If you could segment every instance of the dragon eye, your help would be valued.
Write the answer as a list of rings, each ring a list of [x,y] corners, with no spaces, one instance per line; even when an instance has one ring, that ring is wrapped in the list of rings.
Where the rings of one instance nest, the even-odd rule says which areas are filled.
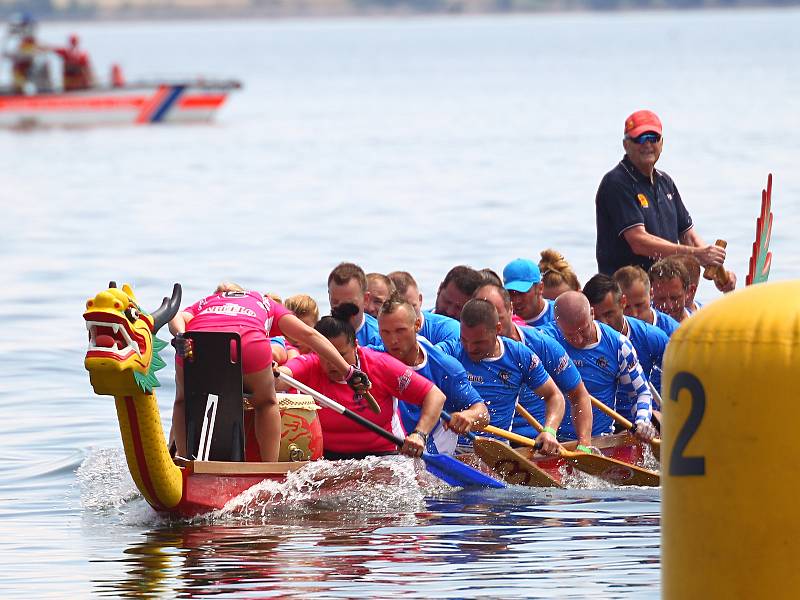
[[[125,311],[126,316],[131,323],[133,323],[139,319],[140,314],[137,308],[133,306],[129,306]]]

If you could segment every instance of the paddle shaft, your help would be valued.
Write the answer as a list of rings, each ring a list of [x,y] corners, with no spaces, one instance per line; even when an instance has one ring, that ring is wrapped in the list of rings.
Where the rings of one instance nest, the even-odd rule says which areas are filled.
[[[460,486],[475,486],[499,488],[507,487],[505,483],[497,480],[448,455],[433,455],[423,451],[421,457],[425,463],[428,471],[448,484]],[[404,440],[358,414],[350,410],[333,400],[284,373],[280,372],[278,376],[299,390],[309,394],[325,407],[345,416],[380,436],[392,442],[399,447],[403,446]]]
[[[538,431],[542,432],[544,428],[533,415],[528,412],[521,404],[517,403],[515,408],[518,414],[522,415],[525,420]],[[575,457],[577,456],[582,458],[586,453],[578,452],[574,452],[567,450],[559,443],[559,454],[563,457]]]
[[[634,427],[632,423],[614,410],[593,396],[590,396],[592,405],[607,415],[627,429],[632,430]]]
[[[626,484],[639,485],[659,485],[659,476],[657,472],[651,471],[599,454],[569,451],[559,444],[559,453],[561,457],[571,461],[576,468],[589,474],[613,481],[614,473],[620,468],[627,469],[630,477]],[[534,427],[539,431],[543,429],[540,423],[523,407],[518,402],[515,409]],[[614,483],[624,483],[619,480]]]
[[[440,414],[443,420],[449,423],[452,417],[446,410],[442,410]],[[473,441],[477,438],[474,432],[469,431],[461,435],[465,436],[469,439]]]
[[[619,423],[627,429],[633,431],[635,426],[631,422],[611,408],[593,396],[590,396],[592,405],[597,408],[602,412],[606,414]],[[648,381],[651,391],[659,402],[661,405],[661,397],[655,389],[653,385]],[[659,447],[660,449],[660,441],[662,440],[656,438],[649,442],[654,448]]]
[[[360,392],[367,401],[374,413],[380,413],[381,411],[380,406],[369,391]]]
[[[481,430],[518,443],[539,449],[540,445],[536,443],[533,439],[510,432],[490,425],[486,425]],[[448,412],[443,410],[440,414],[445,421],[450,422],[451,416]],[[472,431],[462,434],[474,441],[477,436]]]

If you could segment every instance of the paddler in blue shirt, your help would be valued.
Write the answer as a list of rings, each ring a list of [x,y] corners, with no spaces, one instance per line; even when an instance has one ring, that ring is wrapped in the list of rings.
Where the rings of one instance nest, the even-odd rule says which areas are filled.
[[[668,336],[660,329],[643,321],[624,316],[625,299],[617,282],[607,275],[597,274],[588,280],[582,291],[587,297],[597,320],[608,325],[628,338],[634,346],[640,364],[645,375],[653,384],[656,389],[660,391],[662,358],[669,340]],[[629,414],[632,409],[634,399],[622,390],[618,390],[616,410],[624,415]]]
[[[592,410],[590,397],[575,365],[565,350],[555,339],[543,334],[535,327],[521,326],[513,322],[511,301],[508,291],[499,285],[488,283],[477,289],[474,297],[490,302],[498,312],[501,336],[523,343],[540,358],[545,369],[562,392],[570,400],[573,430],[577,432],[578,450],[588,452],[591,444]],[[517,401],[541,423],[545,418],[545,405],[543,399],[527,387],[524,387]],[[535,438],[539,433],[522,416],[516,415],[513,424],[513,431],[524,436]],[[573,437],[560,440],[576,439]]]
[[[352,263],[343,262],[336,266],[328,276],[328,289],[329,301],[332,312],[343,305],[353,305],[354,310],[344,310],[348,315],[352,314],[349,320],[356,332],[356,338],[360,346],[381,346],[381,341],[378,329],[377,319],[365,312],[365,307],[369,300],[366,275],[361,267]],[[344,314],[340,311],[340,317]]]
[[[457,265],[448,272],[438,288],[434,313],[450,317],[458,321],[464,305],[471,298],[476,288],[484,282],[484,277],[480,272],[466,265]]]
[[[678,322],[668,315],[653,307],[649,275],[639,266],[627,266],[619,269],[614,273],[613,278],[619,285],[625,299],[624,315],[630,317],[641,320],[664,331],[669,338],[678,327]]]
[[[546,324],[553,320],[553,302],[544,298],[543,293],[543,284],[540,270],[537,264],[530,260],[521,258],[517,258],[506,265],[503,271],[504,286],[508,291],[510,295],[515,314],[522,319],[530,326],[538,326]]]
[[[698,260],[694,257],[690,255],[677,255],[675,258],[679,260],[686,269],[689,275],[689,284],[686,290],[685,309],[689,315],[693,314],[703,306],[695,297],[699,286],[701,270],[701,266]]]
[[[418,334],[434,344],[450,339],[458,340],[460,336],[460,322],[448,316],[429,311],[422,311],[423,297],[419,290],[418,284],[411,274],[405,271],[395,271],[388,274],[389,279],[393,282],[396,290],[413,308],[421,323]]]
[[[543,327],[542,332],[552,336],[565,348],[577,367],[590,394],[611,408],[615,408],[618,387],[635,398],[633,419],[637,436],[646,441],[652,440],[657,432],[651,421],[652,413],[652,398],[632,344],[626,337],[605,324],[595,321],[588,299],[580,292],[569,291],[559,296],[555,303],[555,321]],[[610,417],[595,408],[593,412],[593,435],[610,434],[613,430],[613,423]],[[561,427],[568,436],[573,426],[568,419],[563,420]]]
[[[395,291],[395,287],[392,281],[386,275],[376,272],[366,273],[367,285],[367,290],[369,294],[369,300],[365,306],[365,312],[370,315],[377,318],[381,306],[391,295]]]
[[[650,268],[648,274],[651,284],[651,290],[654,307],[664,312],[680,323],[691,315],[686,308],[687,295],[690,282],[689,274],[682,262],[675,257],[669,257],[655,262]]]
[[[430,453],[440,453],[453,454],[459,441],[459,436],[489,424],[489,417],[487,408],[478,392],[473,388],[462,365],[453,357],[445,353],[417,334],[420,326],[420,320],[413,307],[396,292],[381,306],[378,317],[379,329],[385,351],[436,385],[446,396],[444,408],[452,417],[448,425],[440,421],[433,429],[427,441],[427,448]],[[420,418],[420,406],[400,401],[399,408],[406,432],[413,430]],[[467,438],[461,438],[462,445],[469,445]]]
[[[564,397],[552,379],[545,370],[539,357],[524,344],[498,335],[500,327],[497,311],[491,303],[481,299],[471,299],[464,305],[461,315],[461,341],[446,341],[437,346],[457,359],[465,369],[473,386],[482,397],[489,411],[492,425],[502,429],[511,430],[517,398],[524,387],[529,387],[545,401],[544,431],[535,438],[542,444],[542,451],[548,454],[556,454],[559,448],[556,438],[557,429],[564,415]]]

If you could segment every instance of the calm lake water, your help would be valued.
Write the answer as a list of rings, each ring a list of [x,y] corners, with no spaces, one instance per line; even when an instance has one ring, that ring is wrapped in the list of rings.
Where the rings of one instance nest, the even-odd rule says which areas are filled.
[[[796,151],[800,11],[764,12],[628,13],[385,20],[195,22],[45,25],[40,36],[56,44],[76,29],[101,75],[119,61],[129,78],[190,75],[239,78],[245,84],[211,125],[0,132],[0,199],[4,222],[0,244],[4,290],[0,303],[0,586],[3,597],[177,596],[258,597],[653,597],[659,594],[659,492],[582,483],[579,488],[556,492],[515,487],[504,491],[458,491],[416,483],[409,461],[397,460],[392,479],[380,484],[358,479],[352,488],[328,493],[258,488],[230,510],[191,522],[165,522],[139,498],[125,469],[112,398],[94,396],[82,363],[85,349],[84,302],[113,280],[131,282],[142,304],[152,310],[178,280],[188,301],[206,294],[221,278],[284,295],[309,292],[324,305],[326,273],[340,260],[358,261],[367,271],[409,270],[416,275],[429,304],[444,273],[458,262],[500,270],[509,260],[555,246],[571,260],[583,282],[594,272],[594,196],[600,177],[620,159],[623,118],[640,107],[655,109],[665,123],[665,149],[659,166],[673,175],[703,237],[729,241],[729,264],[743,281],[767,172],[775,173],[772,280],[794,277],[799,265],[790,237],[800,223]],[[160,372],[162,416],[170,414],[172,365]],[[707,302],[717,295],[707,284],[698,295]],[[328,469],[367,469],[369,465],[321,466]]]

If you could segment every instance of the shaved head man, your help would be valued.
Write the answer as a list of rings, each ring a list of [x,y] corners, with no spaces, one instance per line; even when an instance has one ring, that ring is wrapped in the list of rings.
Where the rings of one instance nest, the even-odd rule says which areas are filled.
[[[554,306],[555,321],[542,327],[542,332],[552,336],[563,346],[576,365],[590,394],[611,408],[616,409],[616,398],[618,387],[633,399],[635,431],[640,438],[650,440],[657,434],[652,422],[652,398],[642,369],[630,340],[606,324],[595,321],[593,311],[586,296],[580,292],[568,291],[558,297]],[[592,435],[599,435],[613,432],[612,419],[599,410],[594,410]]]

